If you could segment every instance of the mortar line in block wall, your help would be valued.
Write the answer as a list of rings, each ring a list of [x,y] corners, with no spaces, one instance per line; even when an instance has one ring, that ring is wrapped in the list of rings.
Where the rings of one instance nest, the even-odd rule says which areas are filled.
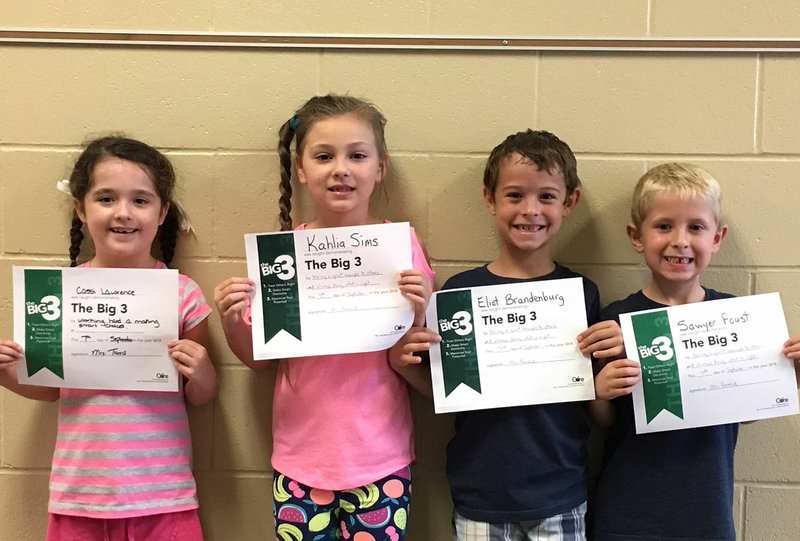
[[[550,38],[519,36],[466,36],[329,34],[209,33],[137,31],[57,30],[45,29],[0,29],[0,43],[23,45],[94,45],[120,47],[143,47],[261,48],[415,50],[494,51],[583,51],[608,52],[688,52],[721,53],[779,52],[784,53],[800,52],[800,40],[793,38],[762,39],[758,38],[620,38],[610,37],[600,38],[570,37]]]

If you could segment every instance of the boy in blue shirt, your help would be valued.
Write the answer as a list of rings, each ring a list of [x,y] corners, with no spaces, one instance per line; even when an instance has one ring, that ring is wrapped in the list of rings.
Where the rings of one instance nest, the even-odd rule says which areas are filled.
[[[587,498],[586,443],[589,432],[587,403],[570,402],[459,412],[455,423],[456,433],[447,448],[447,473],[455,509],[454,520],[457,541],[486,541],[504,539],[585,540],[584,518]],[[580,185],[575,158],[568,145],[549,132],[528,130],[510,136],[493,150],[488,159],[484,175],[484,198],[493,217],[502,243],[498,256],[489,264],[455,275],[444,283],[444,289],[580,277],[577,273],[551,260],[550,245],[564,218],[570,214],[580,200]],[[616,358],[623,353],[621,334],[615,322],[599,322],[599,297],[597,285],[583,277],[588,327],[578,338],[581,351],[600,359]]]
[[[636,435],[631,392],[641,377],[638,363],[624,359],[608,362],[595,377],[596,398],[611,400],[603,405],[599,399],[594,412],[596,421],[609,427],[602,468],[591,504],[591,540],[598,541],[735,540],[732,514],[734,454],[739,423]],[[728,232],[720,217],[721,190],[718,182],[702,168],[687,164],[668,163],[653,168],[640,179],[634,191],[630,221],[627,232],[634,249],[643,256],[652,276],[650,283],[643,289],[604,308],[601,318],[619,321],[619,314],[662,307],[732,297],[700,285],[701,276]]]

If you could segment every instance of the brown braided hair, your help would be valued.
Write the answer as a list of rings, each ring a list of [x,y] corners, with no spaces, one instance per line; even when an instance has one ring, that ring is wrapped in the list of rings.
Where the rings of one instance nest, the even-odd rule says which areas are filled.
[[[93,169],[103,160],[112,157],[138,164],[146,169],[163,205],[172,201],[176,178],[172,164],[160,151],[142,142],[119,135],[111,135],[94,139],[88,143],[76,161],[69,179],[70,193],[75,200],[83,201],[91,185]],[[159,228],[159,243],[161,251],[161,258],[166,265],[170,264],[174,255],[180,222],[176,205],[171,203],[163,223]],[[83,223],[74,209],[70,231],[70,243],[69,254],[71,267],[76,266],[82,242],[84,238]]]
[[[315,96],[310,99],[287,121],[279,129],[278,153],[280,162],[280,180],[279,219],[282,232],[292,229],[291,209],[292,183],[291,185],[292,169],[291,142],[295,140],[296,156],[302,156],[306,135],[311,127],[318,121],[344,115],[353,115],[364,121],[372,130],[380,159],[385,161],[388,156],[384,132],[386,119],[376,106],[363,99],[344,95],[329,94],[324,96]]]

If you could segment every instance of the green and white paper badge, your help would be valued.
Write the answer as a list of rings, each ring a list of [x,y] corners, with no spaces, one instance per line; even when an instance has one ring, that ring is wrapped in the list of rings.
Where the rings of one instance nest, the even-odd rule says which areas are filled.
[[[14,267],[14,340],[24,347],[25,359],[18,366],[19,383],[43,386],[92,389],[177,391],[179,380],[176,370],[167,352],[167,342],[177,338],[178,320],[178,272],[166,269],[118,269]]]
[[[431,368],[436,413],[547,403],[587,400],[594,398],[591,361],[578,350],[576,336],[586,329],[586,313],[582,278],[566,279],[448,290],[435,293],[428,308],[427,325],[442,337],[442,341],[431,348]]]
[[[389,348],[401,338],[413,322],[413,304],[400,293],[397,282],[401,271],[412,268],[410,227],[408,223],[389,223],[365,226],[302,230],[245,235],[248,275],[257,285],[251,308],[254,359],[272,359],[375,351]]]
[[[798,414],[798,401],[793,362],[782,355],[782,344],[789,338],[779,294],[758,295],[687,304],[621,315],[620,319],[627,356],[641,363],[642,381],[632,392],[637,433],[643,433],[706,426]]]
[[[475,334],[474,315],[472,303],[472,295],[470,290],[441,291],[434,299],[436,303],[436,314],[446,315],[437,324],[439,334],[442,338],[440,349],[442,377],[445,397],[449,396],[459,385],[463,384],[477,393],[481,393],[481,382]]]

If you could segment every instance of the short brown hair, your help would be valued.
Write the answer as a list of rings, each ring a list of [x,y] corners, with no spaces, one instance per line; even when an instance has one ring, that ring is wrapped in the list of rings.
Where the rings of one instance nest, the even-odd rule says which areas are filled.
[[[492,150],[487,161],[484,173],[484,186],[489,195],[493,198],[496,189],[501,167],[505,159],[514,154],[518,154],[535,164],[541,170],[552,171],[560,171],[564,176],[568,197],[581,184],[577,172],[577,164],[575,156],[569,146],[552,133],[543,130],[535,131],[529,129],[509,136]]]

